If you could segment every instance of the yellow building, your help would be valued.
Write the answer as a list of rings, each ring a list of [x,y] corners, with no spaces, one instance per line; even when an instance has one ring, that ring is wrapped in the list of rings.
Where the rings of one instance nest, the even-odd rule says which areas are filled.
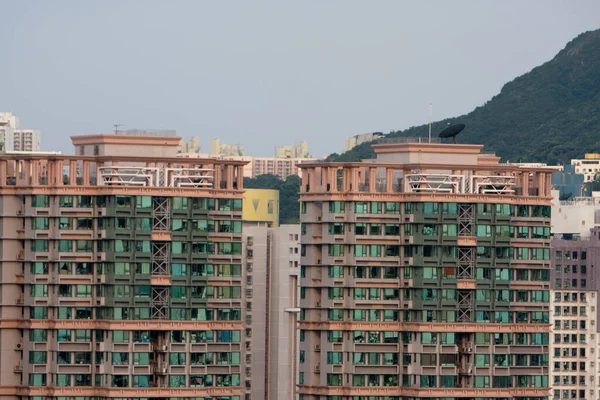
[[[270,227],[279,227],[279,191],[270,189],[246,189],[244,194],[242,218],[244,222],[266,223]]]

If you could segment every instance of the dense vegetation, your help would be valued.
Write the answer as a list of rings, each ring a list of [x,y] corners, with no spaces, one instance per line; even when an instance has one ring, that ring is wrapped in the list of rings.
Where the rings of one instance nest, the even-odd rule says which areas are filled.
[[[269,189],[274,189],[279,190],[280,213],[279,220],[280,224],[294,224],[299,223],[299,214],[300,210],[299,199],[299,191],[301,183],[301,179],[295,175],[291,175],[284,181],[277,176],[269,174],[260,175],[255,178],[245,178],[243,183],[245,188]]]
[[[498,95],[466,115],[433,123],[433,132],[439,132],[450,123],[465,123],[467,128],[458,136],[458,143],[484,143],[486,151],[494,151],[505,160],[516,162],[541,162],[565,164],[587,152],[600,152],[600,30],[583,33],[573,40],[550,61],[506,84]],[[332,154],[327,158],[331,161],[355,161],[375,156],[369,143],[363,144],[344,154]],[[428,127],[424,125],[390,133],[385,138],[427,136]]]

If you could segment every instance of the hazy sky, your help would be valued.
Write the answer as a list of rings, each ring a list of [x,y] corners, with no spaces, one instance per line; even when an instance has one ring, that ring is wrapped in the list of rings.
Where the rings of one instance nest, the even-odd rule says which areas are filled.
[[[71,152],[69,135],[111,132],[113,124],[122,123],[127,128],[175,128],[180,136],[200,135],[202,150],[208,150],[209,138],[220,137],[224,143],[241,143],[250,155],[272,155],[274,147],[307,139],[311,153],[319,156],[343,149],[345,137],[366,132],[398,130],[428,121],[429,103],[433,102],[434,120],[460,115],[489,100],[508,81],[551,58],[579,33],[600,28],[600,0],[554,1],[347,1],[182,1],[124,1],[0,0],[0,111],[12,111],[21,117],[21,128],[42,129],[42,149]]]

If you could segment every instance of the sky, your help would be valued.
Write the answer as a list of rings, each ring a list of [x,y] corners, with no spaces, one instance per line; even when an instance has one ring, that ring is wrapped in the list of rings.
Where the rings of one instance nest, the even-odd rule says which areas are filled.
[[[277,145],[291,145],[305,139],[313,156],[343,151],[345,138],[361,133],[398,130],[429,122],[429,106],[432,102],[434,121],[467,113],[499,92],[503,84],[549,60],[579,33],[600,28],[600,0],[416,1],[305,0],[301,1],[104,0],[100,1],[60,0],[0,0],[0,50],[0,111],[11,111],[20,117],[21,128],[42,130],[42,149],[72,153],[69,136],[112,132],[114,124],[123,124],[122,129],[174,129],[181,137],[200,136],[201,151],[208,151],[210,138],[243,145],[247,155],[272,156]]]

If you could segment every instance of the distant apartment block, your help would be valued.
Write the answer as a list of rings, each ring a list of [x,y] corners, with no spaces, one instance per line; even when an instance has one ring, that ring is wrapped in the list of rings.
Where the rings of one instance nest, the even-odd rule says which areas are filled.
[[[360,144],[378,139],[385,135],[381,132],[376,132],[374,133],[369,133],[356,135],[346,139],[345,147],[345,151],[348,151]]]
[[[40,147],[41,136],[39,130],[27,129],[20,129],[19,123],[19,118],[10,112],[2,112],[0,115],[0,140],[2,144],[2,151],[9,151],[40,152]]]
[[[600,154],[590,153],[584,155],[584,159],[575,159],[571,160],[571,165],[575,165],[575,172],[578,174],[583,174],[585,182],[589,182],[593,181],[595,177],[600,171]]]
[[[298,145],[294,146],[280,146],[275,148],[275,157],[278,158],[288,159],[289,158],[309,158],[308,145],[306,141],[301,141]]]
[[[191,137],[186,140],[182,139],[179,145],[177,152],[180,153],[186,154],[187,153],[200,153],[200,139],[198,136],[195,136]]]
[[[14,131],[13,142],[13,151],[40,152],[40,130],[20,129]]]
[[[559,200],[559,190],[552,190],[553,197],[552,208],[552,234],[570,235],[585,238],[589,237],[591,228],[600,227],[600,193],[594,191],[591,197],[574,197],[567,200]]]
[[[252,168],[252,176],[254,177],[265,174],[270,174],[278,176],[282,179],[286,179],[288,176],[293,175],[301,176],[301,170],[298,166],[298,164],[306,161],[315,161],[315,158],[272,158],[254,157],[251,164]]]
[[[177,154],[181,157],[219,158],[229,160],[246,161],[247,163],[243,169],[244,177],[254,178],[260,175],[269,174],[275,175],[284,180],[289,176],[293,175],[302,176],[302,172],[298,165],[303,162],[316,160],[316,158],[289,158],[263,157],[239,156],[220,156],[203,153],[197,154]]]
[[[598,357],[596,353],[600,343],[599,338],[598,320],[600,311],[598,307],[598,293],[600,286],[600,228],[593,228],[585,239],[577,236],[556,234],[551,243],[552,249],[552,267],[550,275],[551,293],[551,322],[552,326],[550,360],[550,383],[553,390],[553,399],[597,399],[600,382],[598,380]]]
[[[251,331],[246,334],[252,340],[251,369],[252,386],[250,399],[295,400],[298,356],[298,339],[296,327],[299,310],[297,304],[299,298],[300,248],[300,225],[285,225],[275,228],[270,228],[265,224],[244,221],[243,231],[246,258],[245,265],[248,277],[253,283],[251,291],[246,293],[248,303],[251,308],[246,313],[252,318]]]
[[[238,144],[225,144],[221,143],[220,139],[216,138],[210,140],[210,155],[215,156],[222,156],[226,157],[239,156],[244,156],[244,150],[242,146]]]

